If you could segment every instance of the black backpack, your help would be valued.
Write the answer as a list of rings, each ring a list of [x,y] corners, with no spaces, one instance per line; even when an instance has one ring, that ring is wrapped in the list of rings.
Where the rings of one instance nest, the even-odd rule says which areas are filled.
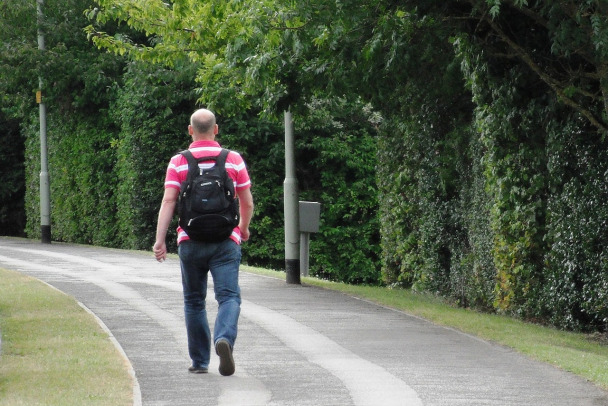
[[[228,175],[225,168],[225,163],[229,150],[223,149],[218,156],[207,156],[195,158],[189,150],[179,152],[188,160],[188,174],[186,179],[181,185],[179,204],[179,224],[192,240],[208,242],[218,242],[227,239],[239,222],[239,208],[233,181]],[[199,168],[199,161],[217,161],[212,168],[204,170]]]

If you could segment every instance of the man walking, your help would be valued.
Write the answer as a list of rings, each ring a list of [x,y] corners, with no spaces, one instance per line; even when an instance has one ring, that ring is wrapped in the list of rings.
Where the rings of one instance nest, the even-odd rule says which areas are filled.
[[[235,365],[232,353],[237,335],[237,328],[241,302],[238,275],[241,256],[240,243],[249,239],[249,225],[254,207],[250,180],[243,158],[236,152],[231,150],[226,158],[225,168],[228,175],[233,181],[239,204],[240,217],[238,226],[234,228],[229,237],[218,242],[205,242],[192,240],[182,228],[178,226],[178,250],[181,268],[189,354],[192,360],[189,371],[193,373],[207,373],[210,360],[211,334],[208,322],[205,302],[206,298],[208,274],[210,271],[213,278],[215,295],[219,307],[214,328],[213,340],[216,352],[220,358],[219,373],[227,377],[235,372]],[[155,243],[153,249],[156,259],[161,262],[167,257],[166,234],[176,207],[181,185],[188,177],[188,161],[184,155],[179,154],[172,157],[168,166],[165,181],[165,190],[159,213]],[[218,132],[215,116],[210,110],[200,109],[192,114],[188,131],[192,138],[189,150],[195,158],[220,155],[222,148],[215,138]],[[215,161],[203,161],[198,164],[202,170],[213,166]]]

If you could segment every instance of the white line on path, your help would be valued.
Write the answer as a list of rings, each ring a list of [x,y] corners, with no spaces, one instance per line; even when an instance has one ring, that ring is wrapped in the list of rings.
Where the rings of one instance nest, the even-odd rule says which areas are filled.
[[[306,357],[309,361],[318,365],[325,369],[341,380],[348,389],[356,406],[371,406],[375,405],[392,406],[422,406],[422,402],[415,391],[403,381],[391,374],[385,369],[356,355],[320,333],[298,322],[290,317],[248,301],[243,308],[244,315],[277,337],[289,347]]]

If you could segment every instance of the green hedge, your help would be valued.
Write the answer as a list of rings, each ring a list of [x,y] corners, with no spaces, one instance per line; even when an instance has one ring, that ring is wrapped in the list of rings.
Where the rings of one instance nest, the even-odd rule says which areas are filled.
[[[131,63],[124,75],[124,86],[119,90],[117,100],[112,103],[111,114],[119,130],[112,144],[118,157],[114,170],[116,174],[117,225],[118,243],[121,247],[137,249],[150,249],[154,243],[157,217],[164,189],[164,179],[169,159],[179,151],[187,148],[191,141],[187,131],[190,115],[196,99],[192,84],[193,70],[191,66],[181,66],[176,70],[168,70],[154,66],[149,66],[139,63]],[[169,246],[175,249],[176,231],[176,221],[169,230],[167,240]]]
[[[196,67],[176,60],[173,70],[124,60],[92,49],[82,34],[84,0],[71,0],[66,11],[62,2],[52,2],[47,54],[42,58],[21,45],[20,31],[7,20],[0,25],[8,40],[1,46],[0,85],[3,94],[3,143],[12,137],[25,144],[24,169],[15,164],[16,173],[25,173],[26,232],[30,237],[39,237],[38,181],[40,156],[36,105],[22,89],[34,89],[33,73],[45,72],[49,113],[48,127],[53,239],[149,250],[152,243],[168,157],[190,144],[186,129],[189,114],[201,96],[217,105],[221,144],[241,152],[249,166],[256,208],[244,260],[250,264],[283,268],[282,184],[284,177],[283,118],[268,111],[280,95],[282,105],[292,103],[296,127],[297,171],[301,199],[322,203],[321,231],[311,237],[311,274],[347,282],[406,286],[439,294],[462,306],[507,313],[566,329],[606,331],[608,327],[608,183],[607,142],[605,133],[607,81],[595,74],[606,64],[607,16],[592,1],[556,3],[541,1],[535,3],[491,1],[381,3],[346,9],[327,3],[333,17],[311,13],[300,30],[287,31],[282,39],[294,47],[273,48],[282,68],[264,71],[262,77],[276,82],[241,88],[233,70],[248,70],[245,57],[229,70],[219,66],[203,75],[210,83],[195,83]],[[20,185],[13,178],[0,196],[3,204],[14,197],[18,211]],[[283,85],[293,92],[288,95],[272,93]],[[8,162],[20,161],[21,156],[2,153]],[[27,20],[27,8],[21,9],[19,21]],[[8,209],[2,209],[0,221],[6,222]],[[108,27],[125,35],[126,27]],[[149,39],[136,36],[137,44]]]
[[[476,38],[462,35],[451,39],[453,50],[443,49],[443,56],[452,52],[454,60],[436,58],[422,69],[437,76],[430,87],[427,80],[412,80],[402,91],[403,111],[384,123],[382,130],[379,167],[383,273],[386,283],[403,285],[438,293],[461,305],[518,315],[523,318],[564,328],[592,331],[606,331],[608,324],[607,230],[608,214],[606,208],[607,188],[606,139],[580,113],[568,107],[524,64],[494,56]],[[455,60],[459,63],[460,85],[440,72],[454,67]],[[602,104],[589,104],[588,108],[603,117]],[[544,41],[543,32],[529,41]],[[461,100],[471,100],[468,108]]]
[[[188,146],[191,140],[187,132],[189,117],[196,105],[196,93],[193,86],[194,66],[188,65],[171,70],[139,63],[130,63],[114,85],[107,109],[101,109],[93,115],[86,115],[77,109],[70,111],[69,117],[54,109],[49,110],[48,141],[52,207],[52,235],[54,240],[145,250],[152,247],[167,164],[171,156]],[[375,145],[372,114],[362,102],[340,102],[315,101],[306,114],[296,114],[297,166],[301,200],[315,200],[323,204],[321,232],[311,237],[310,273],[334,280],[376,284],[380,281],[377,208],[375,177]],[[244,253],[244,261],[252,264],[282,269],[284,265],[283,199],[284,161],[284,134],[282,118],[262,117],[255,111],[227,116],[218,115],[220,130],[218,141],[227,147],[239,151],[248,164],[256,207],[251,229],[252,236]],[[27,132],[27,177],[28,236],[39,237],[38,179],[39,167],[39,143],[34,116]],[[175,221],[167,238],[170,250],[176,251]]]
[[[574,120],[563,126],[555,123],[551,126],[549,135],[548,166],[551,182],[549,186],[551,191],[547,205],[547,239],[550,248],[545,256],[546,268],[545,282],[541,292],[541,302],[544,313],[552,324],[578,330],[608,330],[608,235],[606,231],[608,224],[608,147],[605,140],[587,136],[572,137],[582,132]]]
[[[0,110],[0,161],[2,162],[1,175],[3,181],[0,187],[0,228],[4,235],[19,236],[23,236],[25,231],[26,218],[25,213],[25,177],[24,150],[23,146],[24,142],[24,137],[20,130],[19,121],[11,118],[4,114]]]
[[[59,117],[51,112],[47,119],[47,136],[50,184],[51,188],[51,214],[52,234],[53,240],[113,246],[116,241],[116,203],[114,191],[116,180],[113,169],[116,158],[113,150],[110,146],[112,134],[102,127],[104,116],[98,116],[94,123],[81,116]],[[40,238],[39,180],[40,166],[40,150],[39,129],[36,116],[27,128],[26,155],[26,190],[27,236],[35,238]]]
[[[296,171],[301,200],[316,201],[322,204],[320,233],[310,235],[310,273],[330,280],[375,284],[380,282],[379,240],[375,178],[375,141],[373,137],[374,118],[368,107],[360,102],[318,100],[314,99],[303,112],[293,113],[296,147]],[[253,185],[252,191],[256,207],[251,229],[253,234],[244,251],[244,260],[253,265],[267,266],[278,269],[284,269],[283,188],[285,160],[283,117],[274,118],[243,114],[238,116],[219,117],[220,133],[219,141],[240,152],[246,160]]]

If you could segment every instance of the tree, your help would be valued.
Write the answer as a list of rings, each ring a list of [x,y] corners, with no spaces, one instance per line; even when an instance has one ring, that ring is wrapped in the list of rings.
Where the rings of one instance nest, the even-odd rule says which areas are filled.
[[[547,86],[553,91],[559,100],[579,113],[604,136],[608,129],[608,3],[604,1],[539,1],[529,4],[524,0],[489,0],[485,1],[469,0],[471,7],[470,17],[475,19],[477,26],[477,37],[493,57],[501,59],[506,62],[516,60],[525,65]]]

